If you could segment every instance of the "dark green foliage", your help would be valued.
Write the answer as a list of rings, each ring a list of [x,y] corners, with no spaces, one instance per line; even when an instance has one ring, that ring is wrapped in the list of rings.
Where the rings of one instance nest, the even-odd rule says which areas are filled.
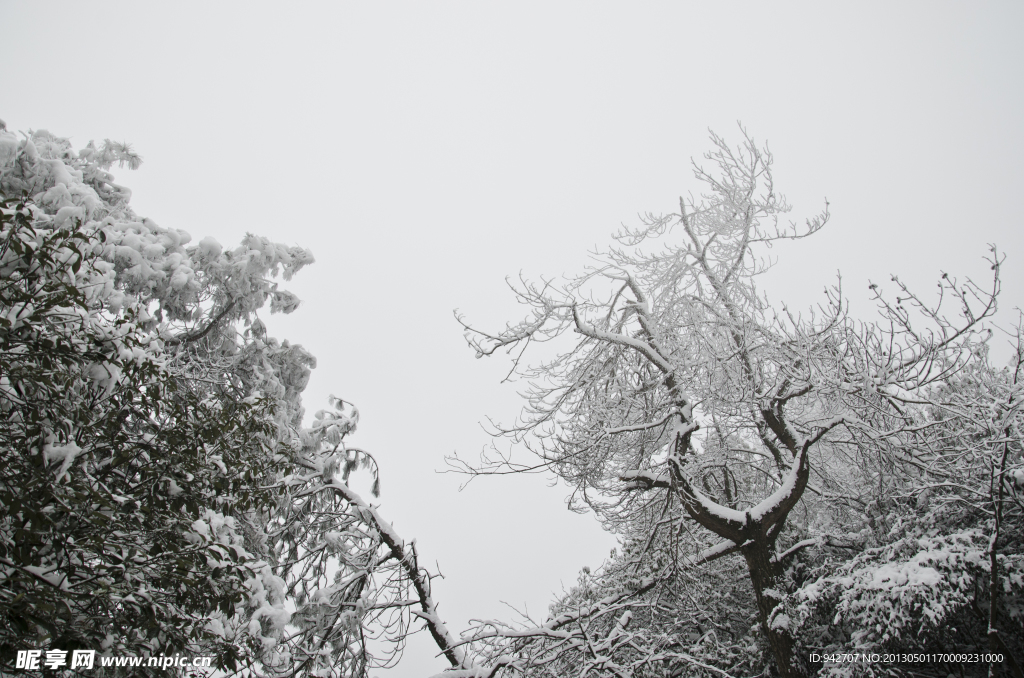
[[[103,232],[35,227],[30,204],[6,200],[0,206],[0,505],[0,651],[5,662],[27,646],[105,650],[136,655],[179,652],[206,638],[204,617],[215,609],[231,616],[242,599],[243,582],[252,576],[242,540],[197,539],[191,526],[211,509],[228,516],[261,508],[271,500],[264,477],[272,462],[273,425],[271,400],[257,398],[235,401],[194,390],[166,369],[159,344],[143,329],[136,309],[109,313],[92,287],[103,282],[95,253],[104,240]],[[219,653],[229,664],[233,649],[222,646]]]

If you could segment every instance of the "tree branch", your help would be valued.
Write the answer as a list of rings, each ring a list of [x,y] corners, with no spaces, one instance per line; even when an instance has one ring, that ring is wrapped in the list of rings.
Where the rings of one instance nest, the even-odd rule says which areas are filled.
[[[203,330],[190,333],[169,339],[164,342],[165,346],[171,346],[189,343],[200,340],[212,331],[231,311],[237,303],[237,298],[231,301],[218,315],[211,320]]]

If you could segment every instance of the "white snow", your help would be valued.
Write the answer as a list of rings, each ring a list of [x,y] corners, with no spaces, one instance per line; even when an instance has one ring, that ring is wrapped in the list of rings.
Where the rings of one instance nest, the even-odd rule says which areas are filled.
[[[773,615],[770,625],[771,629],[779,631],[789,631],[791,620],[789,616],[783,613]]]
[[[65,475],[76,458],[83,450],[72,440],[64,445],[54,445],[51,443],[46,443],[43,448],[43,455],[44,463],[48,464],[54,461],[62,460],[62,464],[58,472],[54,483],[59,482]]]

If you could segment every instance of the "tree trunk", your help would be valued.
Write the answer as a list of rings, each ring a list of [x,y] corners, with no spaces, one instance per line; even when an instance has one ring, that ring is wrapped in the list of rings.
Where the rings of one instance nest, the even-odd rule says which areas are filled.
[[[767,639],[774,658],[779,675],[783,678],[794,678],[800,674],[792,664],[793,654],[793,640],[788,628],[771,628],[769,624],[772,613],[779,603],[778,593],[774,587],[776,581],[775,568],[771,558],[771,547],[767,538],[752,540],[749,544],[742,547],[742,552],[746,560],[758,607],[762,629]]]

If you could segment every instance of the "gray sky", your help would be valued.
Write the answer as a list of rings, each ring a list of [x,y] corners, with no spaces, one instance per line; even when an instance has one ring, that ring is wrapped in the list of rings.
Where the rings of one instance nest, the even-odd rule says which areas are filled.
[[[552,593],[572,584],[581,565],[598,566],[615,542],[592,519],[565,511],[566,490],[541,477],[481,478],[459,493],[460,477],[436,474],[453,451],[472,459],[489,441],[478,423],[489,416],[508,422],[519,412],[515,385],[500,385],[508,361],[474,359],[451,315],[456,307],[484,327],[497,328],[521,315],[505,285],[504,276],[573,273],[619,224],[637,225],[637,213],[671,211],[694,184],[688,160],[709,150],[708,127],[736,141],[738,119],[776,154],[776,181],[800,221],[830,201],[833,221],[815,238],[772,250],[779,263],[766,282],[769,294],[799,309],[819,301],[839,269],[855,310],[867,314],[867,279],[884,284],[897,272],[929,296],[941,271],[985,279],[988,242],[1007,253],[1002,308],[1024,305],[1024,242],[1017,202],[1024,179],[1024,5],[1015,2],[701,3],[690,2],[340,3],[211,3],[15,2],[0,0],[0,116],[13,131],[43,128],[82,144],[107,137],[131,142],[146,160],[140,171],[116,170],[117,180],[131,188],[137,213],[233,247],[247,231],[311,248],[318,261],[289,285],[305,302],[294,315],[268,323],[273,334],[307,346],[319,360],[305,399],[309,414],[324,406],[329,392],[355,402],[363,415],[354,443],[374,452],[383,466],[381,512],[447,577],[435,586],[442,614],[457,634],[472,618],[514,617],[500,600],[544,618]],[[390,678],[429,675],[444,668],[422,635]]]

